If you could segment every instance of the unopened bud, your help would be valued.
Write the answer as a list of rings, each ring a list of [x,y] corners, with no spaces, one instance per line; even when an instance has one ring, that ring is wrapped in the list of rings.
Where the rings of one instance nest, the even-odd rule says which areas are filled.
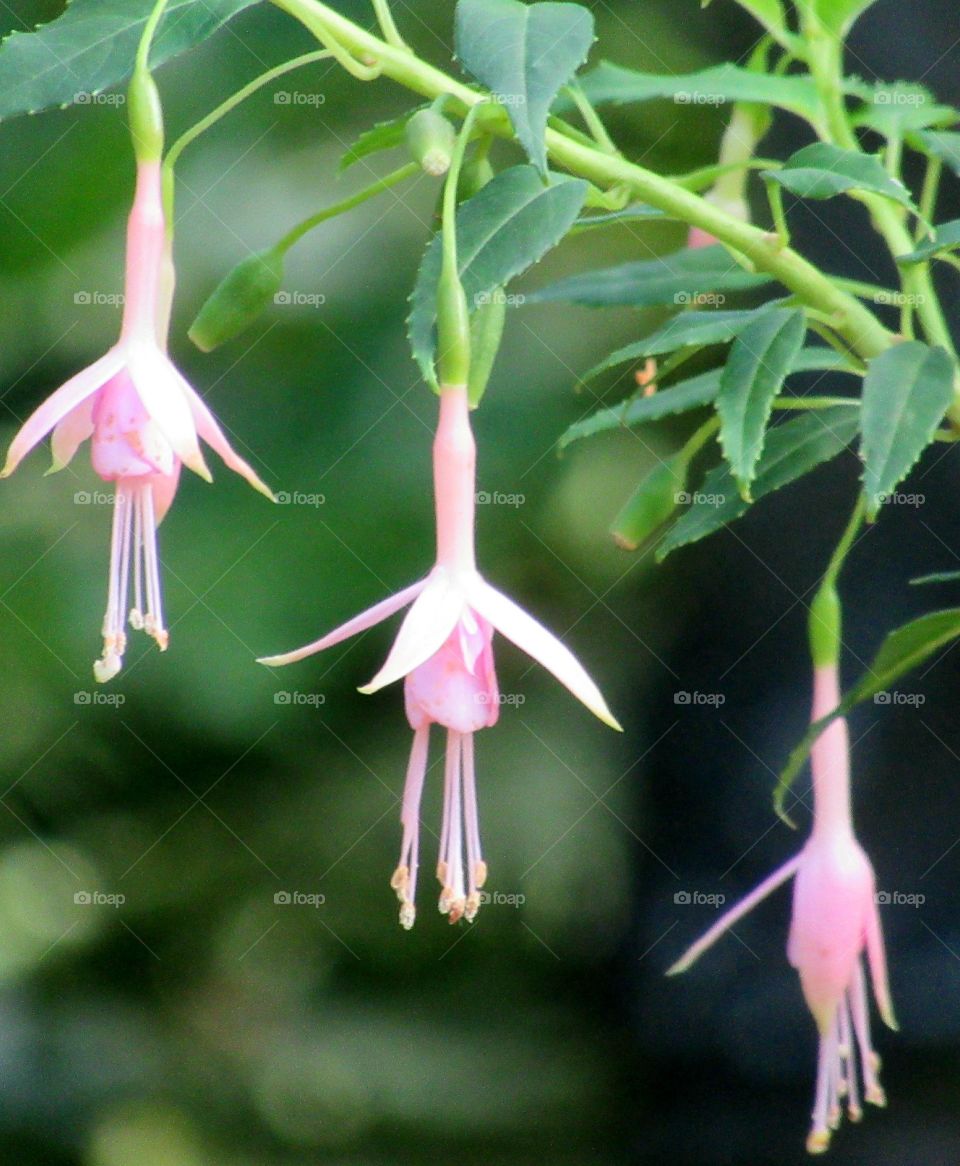
[[[456,133],[452,124],[433,108],[426,108],[415,113],[406,124],[405,135],[408,148],[413,158],[427,174],[438,177],[446,173],[449,168],[456,141]]]
[[[627,550],[635,550],[654,534],[672,515],[677,506],[685,486],[686,472],[686,459],[678,454],[660,463],[649,472],[615,518],[610,531],[618,545]]]
[[[243,332],[273,300],[280,288],[283,278],[283,256],[273,249],[249,256],[230,271],[203,305],[188,333],[194,344],[204,352],[208,352]]]

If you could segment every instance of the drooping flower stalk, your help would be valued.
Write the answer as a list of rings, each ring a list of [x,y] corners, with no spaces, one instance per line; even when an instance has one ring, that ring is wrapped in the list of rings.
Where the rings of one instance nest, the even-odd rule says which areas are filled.
[[[685,971],[727,930],[791,876],[795,876],[792,917],[787,948],[788,961],[798,970],[805,999],[820,1032],[816,1090],[807,1150],[814,1155],[825,1152],[840,1121],[844,1100],[850,1120],[859,1121],[862,1115],[861,1100],[880,1106],[886,1102],[878,1077],[880,1061],[872,1046],[867,989],[862,960],[865,952],[880,1016],[889,1027],[896,1028],[889,991],[881,926],[876,900],[874,871],[853,831],[850,800],[848,727],[845,718],[836,717],[817,738],[811,752],[814,803],[812,832],[801,852],[786,862],[729,911],[669,969],[668,975]],[[816,722],[834,711],[840,702],[838,659],[839,639],[839,602],[832,582],[842,554],[832,567],[811,610],[811,641],[814,663],[812,721]]]
[[[620,728],[596,686],[568,648],[514,602],[486,582],[476,569],[474,545],[476,452],[465,385],[442,387],[433,456],[437,536],[436,564],[426,578],[382,602],[314,642],[292,652],[260,659],[266,665],[286,665],[325,649],[377,623],[412,603],[384,665],[361,691],[368,694],[404,677],[406,713],[414,735],[401,810],[403,834],[400,861],[390,882],[400,899],[400,921],[405,928],[413,926],[419,852],[419,807],[427,762],[430,725],[437,724],[447,728],[443,816],[437,872],[441,888],[439,908],[452,921],[475,918],[486,873],[480,842],[474,764],[474,732],[495,724],[500,709],[492,646],[495,629],[541,663],[607,725]]]
[[[106,354],[66,382],[33,412],[12,440],[2,475],[7,477],[51,430],[52,472],[67,467],[82,442],[91,438],[91,463],[102,479],[115,483],[107,605],[102,630],[104,651],[93,667],[96,680],[103,683],[119,673],[126,644],[125,624],[146,631],[163,651],[169,642],[163,614],[156,532],[176,493],[181,462],[209,481],[211,477],[198,444],[201,437],[233,469],[269,498],[273,495],[247,462],[235,453],[207,406],[174,366],[166,351],[174,279],[169,233],[163,206],[160,155],[163,141],[162,114],[152,77],[138,68],[130,87],[131,127],[137,162],[136,192],[128,222],[123,316],[119,340]]]

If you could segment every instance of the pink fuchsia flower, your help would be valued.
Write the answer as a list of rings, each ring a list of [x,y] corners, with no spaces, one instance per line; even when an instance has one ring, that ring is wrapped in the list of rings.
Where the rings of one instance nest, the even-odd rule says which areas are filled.
[[[804,996],[819,1030],[819,1056],[814,1108],[806,1149],[813,1154],[825,1152],[839,1123],[844,1099],[851,1121],[862,1118],[861,1099],[882,1107],[886,1102],[878,1077],[880,1062],[871,1042],[869,1006],[863,960],[865,953],[880,1016],[890,1028],[896,1029],[887,978],[886,961],[871,863],[854,836],[850,812],[848,731],[845,719],[837,718],[813,745],[811,761],[814,791],[814,826],[802,852],[790,859],[722,917],[667,973],[676,974],[686,970],[724,933],[783,882],[795,875],[792,918],[787,948],[788,960],[798,971]],[[812,720],[816,721],[834,709],[840,698],[836,664],[815,668]]]
[[[414,739],[402,802],[403,837],[400,862],[390,882],[400,899],[400,923],[408,929],[413,925],[419,852],[419,807],[427,763],[429,728],[434,723],[447,728],[443,821],[437,874],[441,885],[440,910],[453,921],[475,918],[487,869],[481,852],[475,783],[473,733],[497,722],[499,700],[491,640],[495,629],[539,662],[608,726],[620,728],[594,683],[567,647],[513,601],[486,582],[476,569],[474,545],[475,495],[475,449],[465,388],[445,387],[440,394],[440,417],[433,449],[437,534],[437,563],[425,579],[374,606],[313,643],[289,653],[259,660],[266,665],[286,665],[332,646],[376,624],[412,603],[383,667],[360,691],[369,694],[405,677],[405,704]]]
[[[162,198],[160,161],[142,160],[138,162],[135,198],[128,223],[124,311],[120,339],[107,353],[61,386],[27,419],[11,443],[2,475],[6,476],[52,430],[52,473],[68,465],[81,443],[90,437],[92,465],[103,480],[116,482],[107,607],[103,625],[103,654],[94,666],[95,679],[104,683],[119,672],[126,643],[125,623],[149,633],[163,651],[169,642],[162,611],[156,530],[170,506],[177,488],[181,462],[209,481],[211,477],[198,444],[201,437],[234,470],[270,499],[273,495],[246,461],[235,453],[209,409],[172,363],[165,348],[172,275]],[[128,607],[131,583],[134,603]]]

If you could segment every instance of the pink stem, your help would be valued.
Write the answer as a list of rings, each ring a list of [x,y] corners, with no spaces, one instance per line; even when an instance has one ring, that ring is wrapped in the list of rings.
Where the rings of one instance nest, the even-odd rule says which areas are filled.
[[[437,540],[437,562],[439,566],[458,571],[475,571],[474,537],[476,448],[469,419],[469,406],[466,387],[462,386],[443,386],[440,396],[439,421],[433,447]]]
[[[128,222],[124,311],[122,333],[125,338],[133,338],[157,344],[158,323],[162,328],[164,323],[160,318],[160,286],[164,264],[166,230],[162,198],[160,162],[140,162],[137,168],[136,192]]]
[[[814,796],[814,814],[813,835],[820,837],[852,834],[849,773],[849,738],[846,720],[838,717],[818,738],[812,747],[811,756]],[[834,709],[840,701],[838,670],[836,663],[815,668],[812,719],[816,721]]]

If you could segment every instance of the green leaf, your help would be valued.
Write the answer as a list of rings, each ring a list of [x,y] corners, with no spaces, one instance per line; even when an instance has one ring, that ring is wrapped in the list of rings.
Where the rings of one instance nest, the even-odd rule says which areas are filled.
[[[853,23],[876,0],[812,0],[810,6],[812,10],[820,19],[827,29],[842,37]]]
[[[892,493],[916,462],[928,444],[953,397],[955,369],[953,360],[944,349],[930,347],[919,341],[908,341],[888,349],[870,362],[863,386],[861,418],[862,437],[861,454],[865,465],[863,478],[869,518],[874,518],[886,495]]]
[[[751,274],[740,268],[721,245],[681,250],[652,260],[631,262],[566,278],[528,295],[527,302],[569,302],[595,307],[626,305],[645,307],[664,304],[693,305],[700,303],[723,303],[723,297],[712,293],[751,289],[763,286],[771,281],[766,274]]]
[[[925,153],[939,158],[960,178],[960,133],[944,131],[922,131],[909,135],[908,139],[911,144]]]
[[[31,33],[13,32],[0,45],[0,119],[78,102],[83,103],[102,91],[129,78],[140,37],[155,0],[73,0],[63,14]],[[258,0],[171,0],[156,35],[151,55],[151,66],[157,66],[212,35],[236,14]]]
[[[808,75],[772,75],[727,63],[686,74],[664,74],[639,72],[604,61],[581,78],[581,86],[592,104],[643,102],[658,99],[672,100],[676,104],[702,109],[734,102],[744,102],[773,105],[810,120],[818,116],[819,100],[815,84]]]
[[[859,420],[856,402],[852,400],[851,407],[838,406],[810,413],[777,426],[769,431],[752,492],[755,501],[798,479],[843,451],[856,436]],[[674,550],[702,539],[742,516],[751,506],[740,497],[730,468],[724,463],[709,472],[689,508],[667,532],[657,549],[657,560],[661,561]]]
[[[863,94],[865,104],[851,116],[852,125],[862,128],[869,128],[888,137],[902,137],[906,132],[920,130],[935,126],[948,126],[954,124],[960,116],[952,107],[936,103],[934,96],[925,86],[906,82],[889,83],[877,82]]]
[[[831,198],[839,194],[854,191],[864,191],[884,196],[916,212],[908,191],[901,182],[889,176],[877,157],[850,150],[845,150],[828,143],[814,143],[798,151],[789,158],[781,169],[761,171],[764,179],[775,181],[798,197],[820,200]]]
[[[544,2],[527,5],[516,0],[459,0],[456,10],[456,51],[465,69],[490,90],[506,108],[518,138],[532,163],[545,175],[547,168],[545,135],[548,112],[561,87],[568,82],[586,58],[594,38],[594,21],[589,10],[576,4]]]
[[[621,210],[579,217],[574,225],[575,229],[579,231],[605,226],[625,221],[648,221],[667,222],[680,221],[657,208],[642,205],[632,205]]]
[[[744,9],[772,33],[781,35],[788,31],[783,7],[779,0],[736,0],[740,7]],[[701,7],[706,8],[711,0],[701,0]]]
[[[955,570],[953,571],[937,572],[926,575],[913,578],[909,581],[910,585],[921,585],[947,583],[951,583],[960,581],[960,571]]]
[[[580,378],[585,382],[617,365],[691,346],[702,346],[729,342],[755,317],[755,311],[692,311],[682,312],[671,318],[664,326],[645,338],[616,350]]]
[[[960,218],[936,226],[934,235],[922,243],[913,251],[905,255],[897,256],[897,263],[901,265],[908,265],[927,261],[939,255],[960,247]]]
[[[359,135],[353,143],[340,158],[339,169],[342,173],[361,160],[376,153],[399,147],[405,145],[405,133],[407,124],[414,114],[428,106],[422,105],[389,119],[379,122]]]
[[[801,348],[806,331],[805,315],[801,309],[771,309],[760,313],[737,335],[722,373],[717,408],[721,420],[720,443],[743,498],[750,501],[750,488],[763,447],[766,428],[773,404]]]
[[[472,311],[482,303],[484,298],[535,263],[564,237],[581,209],[588,185],[582,180],[554,176],[550,185],[545,186],[535,168],[524,164],[501,172],[477,193],[458,208],[456,220],[459,275]],[[441,265],[441,242],[439,234],[430,241],[421,262],[411,300],[408,330],[413,355],[429,384],[435,385],[433,363],[435,348],[436,297]]]
[[[890,689],[901,677],[960,636],[960,609],[954,608],[926,614],[889,633],[861,679],[849,690],[835,709],[812,724],[790,754],[786,765],[779,776],[774,798],[775,811],[782,817],[785,798],[807,758],[815,741],[829,724],[865,700]]]
[[[650,396],[629,399],[616,406],[602,409],[571,425],[559,439],[558,447],[561,451],[574,441],[605,431],[630,427],[692,410],[711,403],[719,392],[721,369],[714,369],[656,392]]]

